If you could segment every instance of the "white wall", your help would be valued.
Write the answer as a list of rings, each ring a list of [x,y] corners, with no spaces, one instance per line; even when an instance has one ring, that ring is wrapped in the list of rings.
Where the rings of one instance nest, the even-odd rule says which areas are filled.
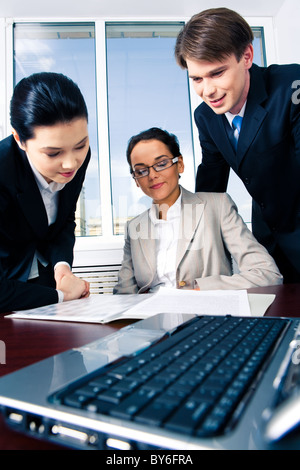
[[[110,18],[133,18],[131,19],[146,17],[160,18],[179,17],[183,18],[188,17],[202,10],[223,6],[237,11],[244,16],[274,16],[284,2],[284,0],[253,0],[249,1],[231,0],[74,0],[46,0],[38,2],[34,0],[0,0],[0,17],[36,18],[39,17],[67,18],[71,16],[74,18],[91,18],[95,17]]]
[[[275,34],[278,63],[282,64],[289,63],[300,63],[300,29],[299,25],[300,21],[300,5],[299,0],[285,0],[282,6],[279,10],[274,19],[274,28]]]

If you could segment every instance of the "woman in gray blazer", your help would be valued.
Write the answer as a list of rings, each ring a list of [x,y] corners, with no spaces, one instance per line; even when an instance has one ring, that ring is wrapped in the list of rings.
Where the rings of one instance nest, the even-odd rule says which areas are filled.
[[[179,176],[185,170],[177,138],[167,132],[157,128],[152,128],[131,138],[127,150],[127,157],[132,175],[137,185],[153,202],[152,207],[127,223],[123,260],[118,281],[114,289],[115,294],[141,293],[151,291],[161,286],[188,289],[210,290],[215,289],[244,289],[259,286],[282,284],[282,277],[274,261],[263,246],[258,243],[241,218],[233,201],[227,193],[191,193],[179,185]],[[233,274],[232,259],[237,263],[238,272]]]

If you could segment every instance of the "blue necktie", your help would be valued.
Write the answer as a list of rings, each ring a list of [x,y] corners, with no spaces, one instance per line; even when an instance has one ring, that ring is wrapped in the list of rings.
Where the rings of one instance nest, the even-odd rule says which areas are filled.
[[[235,149],[237,149],[237,145],[240,132],[241,131],[242,121],[243,117],[236,115],[232,122],[233,129],[237,131],[238,132],[234,132]]]

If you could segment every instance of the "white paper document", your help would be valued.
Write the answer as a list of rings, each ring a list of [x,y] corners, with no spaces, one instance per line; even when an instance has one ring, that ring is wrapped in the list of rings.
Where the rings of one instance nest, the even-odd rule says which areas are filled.
[[[107,323],[115,320],[126,319],[142,319],[160,313],[185,313],[201,315],[220,315],[249,316],[253,315],[262,316],[275,297],[256,294],[247,295],[247,290],[198,291],[161,288],[157,293],[147,294],[112,295],[113,294],[92,295],[88,298],[55,304],[34,309],[15,312],[6,317],[14,318],[48,320],[95,323]]]
[[[247,294],[246,290],[232,291],[185,291],[177,289],[161,288],[152,298],[150,298],[144,301],[142,305],[138,305],[131,308],[130,315],[138,318],[139,311],[142,309],[142,313],[146,316],[156,313],[186,313],[202,315],[204,314],[211,315],[234,315],[247,316],[251,315]]]

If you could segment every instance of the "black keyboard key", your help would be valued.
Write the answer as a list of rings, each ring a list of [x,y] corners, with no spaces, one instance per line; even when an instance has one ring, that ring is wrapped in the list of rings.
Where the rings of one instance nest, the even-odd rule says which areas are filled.
[[[93,387],[100,387],[98,388],[104,389],[108,388],[118,381],[117,380],[116,378],[104,375],[99,376],[95,377],[89,381],[88,385]]]
[[[194,399],[189,399],[186,403],[175,412],[165,425],[165,428],[172,431],[185,433],[192,434],[194,430],[197,426],[200,421],[202,421],[205,416],[208,412],[212,404],[208,401],[201,401]]]
[[[103,390],[105,389],[105,387],[93,385],[87,385],[85,386],[80,388],[76,390],[76,393],[79,394],[89,397],[94,397]]]
[[[99,394],[97,398],[100,400],[111,403],[115,404],[119,404],[128,394],[130,392],[126,391],[112,388],[104,391]]]
[[[154,401],[148,405],[140,412],[135,416],[134,420],[138,422],[155,426],[161,426],[175,408],[175,405],[173,405],[169,402],[168,404],[160,402]]]
[[[215,415],[213,416],[209,416],[204,422],[200,428],[196,430],[196,436],[201,437],[206,437],[213,436],[220,433],[221,432],[224,425],[225,420],[225,416],[221,415],[222,416]]]
[[[182,403],[186,396],[186,394],[180,391],[168,388],[167,390],[160,394],[156,397],[156,402],[166,404],[166,406],[178,406]]]
[[[155,376],[148,381],[144,384],[144,388],[156,391],[163,391],[172,381],[167,375],[161,374]]]
[[[139,386],[141,382],[131,377],[125,377],[124,379],[115,384],[113,388],[122,391],[130,393],[131,392],[134,390]]]
[[[87,402],[84,406],[84,408],[88,410],[90,412],[99,414],[103,414],[108,415],[114,405],[108,402],[103,401],[98,399],[94,399],[92,400]]]
[[[126,398],[116,407],[111,409],[111,415],[120,418],[125,418],[130,419],[134,416],[144,407],[148,404],[151,399],[155,397],[155,391],[149,390],[143,388],[133,393]]]
[[[64,398],[63,403],[63,404],[76,408],[81,408],[89,401],[89,397],[80,394],[75,392],[75,393],[68,395]]]

